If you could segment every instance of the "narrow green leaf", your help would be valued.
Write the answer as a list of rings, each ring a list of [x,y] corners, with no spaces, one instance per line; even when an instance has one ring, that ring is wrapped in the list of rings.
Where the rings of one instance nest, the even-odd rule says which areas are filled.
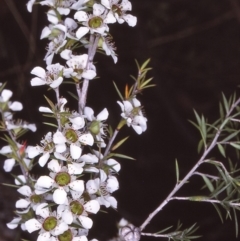
[[[2,183],[3,186],[6,186],[15,188],[19,188],[19,186],[11,184],[6,183]]]
[[[201,121],[201,126],[202,134],[204,141],[205,142],[206,142],[207,134],[206,128],[206,124],[204,116],[202,116]]]
[[[201,126],[201,119],[196,111],[194,110],[195,117],[197,120],[198,126]]]
[[[137,160],[129,156],[117,153],[111,153],[113,157],[114,156],[121,158],[133,160]]]
[[[179,182],[179,168],[177,158],[175,161],[176,175],[176,180],[178,184]]]
[[[224,147],[220,144],[219,143],[217,144],[219,151],[223,156],[224,157],[226,158],[225,151]]]
[[[129,136],[121,140],[112,147],[111,150],[114,151],[115,150],[123,144],[129,137]]]
[[[214,187],[212,183],[209,179],[209,178],[204,175],[202,175],[202,177],[210,192],[213,192],[214,191]]]
[[[151,59],[150,58],[148,59],[142,64],[141,69],[141,70],[145,69],[145,68],[149,63]]]
[[[69,91],[67,91],[68,94],[74,98],[74,99],[78,101],[78,96]]]
[[[239,150],[240,150],[240,144],[235,143],[231,142],[230,145]]]
[[[47,97],[44,95],[44,97],[47,101],[49,105],[50,106],[52,111],[54,112],[55,106],[53,102]]]
[[[235,131],[231,134],[225,138],[221,141],[222,143],[226,142],[230,140],[236,136],[237,136],[240,131],[240,130],[236,131]]]
[[[124,100],[124,99],[116,84],[113,80],[113,82],[114,86],[118,94],[122,101]]]
[[[219,216],[222,223],[224,222],[221,212],[217,205],[214,203],[212,203],[212,204],[216,210]]]
[[[55,124],[51,123],[43,122],[43,124],[54,127],[58,128],[59,127]]]
[[[165,232],[173,227],[174,226],[169,226],[171,227],[168,227],[155,233],[156,234],[160,234]]]
[[[224,94],[222,93],[223,102],[226,113],[230,112],[229,111],[229,107],[228,102]]]
[[[233,208],[234,217],[235,225],[236,235],[236,239],[238,236],[238,220],[236,212],[237,211]]]
[[[201,139],[198,144],[197,152],[200,153],[204,145],[204,143],[202,139]]]

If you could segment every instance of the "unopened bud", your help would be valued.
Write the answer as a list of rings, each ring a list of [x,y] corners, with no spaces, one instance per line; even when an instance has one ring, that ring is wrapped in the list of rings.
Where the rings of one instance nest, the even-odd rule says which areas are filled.
[[[139,241],[140,239],[141,233],[140,228],[136,227],[133,225],[132,224],[128,224],[128,225],[122,228],[121,227],[120,233],[121,237],[126,241]]]
[[[89,132],[90,130],[91,134],[95,135],[99,134],[100,130],[100,122],[96,120],[95,120],[93,121],[92,121],[89,127]]]

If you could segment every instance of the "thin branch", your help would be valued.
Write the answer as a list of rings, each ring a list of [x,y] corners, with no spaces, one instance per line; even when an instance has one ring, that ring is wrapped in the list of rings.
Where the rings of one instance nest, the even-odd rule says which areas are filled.
[[[215,27],[225,22],[225,21],[233,19],[235,16],[232,11],[229,11],[227,12],[221,16],[214,19],[205,23],[201,24],[191,27],[185,29],[170,35],[159,37],[152,40],[148,43],[149,48],[151,48],[164,44],[188,37],[195,34]]]
[[[33,37],[29,30],[18,11],[15,4],[13,0],[5,0],[5,2],[12,13],[24,36],[29,44],[30,48],[33,53],[35,52],[35,42]]]
[[[179,190],[189,179],[195,172],[198,167],[203,163],[205,162],[205,158],[216,145],[217,143],[217,141],[224,127],[224,124],[222,124],[219,129],[216,133],[214,138],[208,148],[206,148],[203,154],[196,164],[193,167],[187,174],[180,182],[176,184],[174,188],[167,197],[148,217],[143,223],[140,227],[141,230],[145,230],[144,229],[157,214],[157,213],[163,209],[163,208],[172,198]],[[234,109],[240,102],[240,97],[231,107],[227,114],[225,118],[226,120],[230,115],[231,113]]]
[[[93,61],[98,45],[99,37],[98,35],[96,36],[92,34],[91,33],[90,37],[88,53],[88,56],[87,69],[90,69],[91,65],[92,65]],[[89,83],[89,81],[88,79],[84,79],[82,87],[81,94],[79,101],[79,113],[82,114],[86,104],[87,95]]]

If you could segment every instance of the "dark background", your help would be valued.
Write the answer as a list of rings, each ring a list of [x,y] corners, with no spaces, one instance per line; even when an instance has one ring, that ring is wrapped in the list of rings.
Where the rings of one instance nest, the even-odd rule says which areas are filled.
[[[115,66],[111,58],[100,55],[96,56],[99,79],[91,82],[88,105],[94,108],[96,114],[107,106],[110,113],[109,123],[114,127],[117,123],[120,111],[119,107],[116,103],[118,97],[111,81],[114,80],[122,91],[126,83],[131,83],[130,74],[136,75],[137,71],[134,58],[141,63],[151,57],[150,65],[153,69],[148,75],[154,77],[155,88],[146,90],[140,98],[148,119],[148,127],[147,132],[139,136],[131,129],[125,129],[121,135],[125,136],[131,134],[131,138],[120,151],[134,157],[137,161],[121,160],[122,169],[119,176],[120,188],[115,194],[118,200],[118,211],[108,210],[111,215],[102,214],[98,215],[92,235],[102,241],[114,236],[116,223],[122,216],[136,225],[140,225],[147,217],[165,198],[175,185],[175,159],[178,158],[182,178],[198,160],[197,145],[200,138],[199,134],[187,120],[194,119],[193,109],[206,116],[211,123],[218,117],[218,106],[222,91],[228,96],[238,89],[240,73],[240,0],[132,0],[133,9],[132,14],[138,16],[138,22],[135,28],[128,27],[127,24],[110,26],[112,34],[116,43],[119,60]],[[0,82],[8,81],[8,88],[13,90],[15,99],[22,101],[25,110],[17,116],[38,125],[38,133],[27,135],[28,143],[34,145],[47,133],[46,127],[41,124],[44,120],[38,112],[38,107],[42,105],[47,106],[42,94],[54,98],[51,92],[46,92],[46,87],[30,87],[30,70],[36,66],[45,66],[43,60],[47,40],[39,41],[40,32],[47,23],[44,7],[34,7],[33,14],[28,13],[25,6],[27,1],[19,0],[0,0]],[[214,208],[210,204],[178,201],[173,201],[167,205],[161,213],[157,215],[145,231],[154,232],[176,224],[180,219],[185,229],[195,223],[200,227],[196,234],[203,235],[199,240],[211,241],[240,240],[235,237],[234,222],[229,220],[222,224]],[[27,235],[25,237],[18,229],[12,230],[7,229],[5,223],[10,221],[14,215],[13,211],[17,195],[13,190],[0,186],[0,241],[18,240],[22,237],[35,239]],[[199,195],[202,183],[200,178],[193,178],[178,195]],[[12,181],[12,177],[1,170],[0,183]],[[72,109],[77,109],[72,100],[68,105]],[[61,94],[70,99],[63,89]],[[233,162],[240,162],[236,158]],[[29,36],[31,31],[33,39]],[[151,239],[143,237],[142,240]]]

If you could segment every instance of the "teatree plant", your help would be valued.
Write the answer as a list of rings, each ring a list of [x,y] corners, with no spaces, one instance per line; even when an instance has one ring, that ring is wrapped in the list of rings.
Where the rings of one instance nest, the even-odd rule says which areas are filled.
[[[51,99],[45,94],[46,105],[39,108],[40,112],[50,120],[45,123],[53,130],[46,133],[36,146],[27,146],[28,141],[20,141],[27,130],[36,131],[36,126],[23,121],[14,119],[14,112],[22,110],[23,106],[19,101],[11,102],[12,92],[6,88],[6,83],[0,85],[0,108],[1,116],[0,129],[2,133],[2,139],[8,144],[0,149],[0,153],[6,157],[3,167],[6,172],[11,172],[15,166],[19,166],[21,173],[13,176],[15,184],[4,184],[15,188],[20,195],[19,199],[16,203],[16,215],[11,222],[7,223],[8,228],[13,229],[20,226],[22,230],[30,233],[38,232],[37,241],[86,241],[93,224],[92,216],[107,208],[117,209],[117,201],[113,193],[120,188],[117,177],[121,168],[120,158],[134,159],[116,150],[122,145],[127,143],[128,136],[118,140],[118,134],[124,126],[131,127],[139,135],[147,130],[147,119],[144,113],[141,103],[138,98],[144,89],[155,86],[151,83],[152,78],[147,78],[150,59],[141,64],[137,63],[138,73],[127,83],[123,91],[118,88],[118,83],[113,82],[113,86],[118,94],[119,98],[117,102],[120,111],[119,122],[114,128],[107,123],[109,113],[106,106],[100,113],[95,114],[93,108],[87,105],[87,95],[89,86],[97,77],[97,69],[94,63],[95,55],[100,52],[112,57],[114,63],[117,63],[117,55],[110,29],[111,24],[126,22],[131,28],[137,24],[137,18],[128,13],[132,8],[131,2],[127,0],[30,0],[27,4],[27,8],[30,13],[34,4],[38,4],[47,8],[47,17],[50,24],[42,30],[41,39],[48,39],[47,52],[44,59],[47,66],[33,66],[31,85],[36,86],[45,85],[55,93],[56,99]],[[220,106],[220,119],[210,125],[204,117],[195,112],[196,122],[191,122],[200,132],[201,139],[198,146],[198,151],[202,153],[200,158],[185,176],[181,176],[179,165],[176,160],[176,183],[171,192],[138,228],[124,219],[120,220],[118,227],[119,232],[114,240],[139,241],[142,235],[177,241],[190,240],[200,237],[194,233],[198,228],[196,224],[186,228],[178,221],[176,227],[159,227],[160,231],[153,233],[148,233],[144,231],[154,217],[172,200],[179,200],[211,203],[217,211],[222,221],[224,220],[223,211],[226,210],[226,217],[234,218],[237,235],[238,229],[237,212],[240,208],[239,196],[240,179],[239,170],[235,161],[230,160],[229,153],[233,147],[236,151],[236,156],[239,157],[240,144],[239,131],[240,100],[234,95],[228,100],[223,94],[223,100]],[[196,175],[203,179],[203,187],[207,188],[208,194],[182,197],[177,196],[177,192]],[[63,84],[74,84],[76,88],[75,93],[69,93],[77,102],[78,110],[70,110],[67,98],[62,96],[61,90]],[[36,165],[49,170],[47,175],[35,176],[31,173]],[[204,173],[197,170],[202,165],[210,165],[215,167],[216,173]],[[219,160],[211,156],[211,151],[217,148],[224,159]],[[56,55],[61,57],[60,62],[55,63]]]

